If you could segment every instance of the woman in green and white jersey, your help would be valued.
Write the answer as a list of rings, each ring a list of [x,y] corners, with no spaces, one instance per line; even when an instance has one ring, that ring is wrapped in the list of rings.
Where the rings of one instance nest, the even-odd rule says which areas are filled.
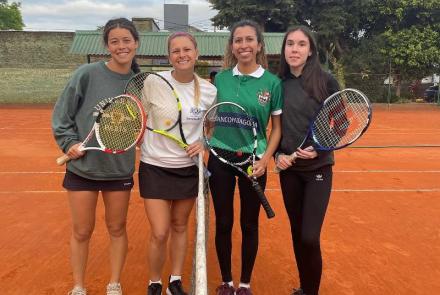
[[[224,64],[225,70],[216,75],[215,82],[217,89],[217,102],[231,101],[244,107],[257,123],[258,141],[257,155],[258,159],[253,168],[253,173],[264,190],[266,182],[266,168],[269,161],[276,149],[281,137],[281,128],[280,117],[282,110],[282,92],[280,79],[266,70],[267,64],[263,36],[260,28],[255,22],[246,20],[236,23],[232,28],[227,46]],[[212,174],[210,178],[210,185],[216,218],[216,235],[215,239],[217,254],[222,276],[222,282],[217,289],[217,294],[223,295],[242,294],[240,295],[252,294],[250,287],[251,276],[258,249],[258,219],[260,208],[260,201],[249,180],[235,169],[213,156],[209,158],[208,168]],[[231,254],[232,250],[231,235],[234,220],[233,207],[234,192],[237,180],[240,194],[240,222],[242,234],[242,264],[240,281],[236,291],[234,287],[231,269]],[[271,131],[268,139],[266,135],[267,127],[271,119]]]

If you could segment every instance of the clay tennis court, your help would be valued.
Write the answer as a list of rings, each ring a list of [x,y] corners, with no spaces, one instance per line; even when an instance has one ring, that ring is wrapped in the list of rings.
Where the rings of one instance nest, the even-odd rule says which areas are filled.
[[[322,248],[324,260],[324,268],[320,295],[405,294],[440,294],[440,147],[395,147],[391,148],[350,148],[336,152],[337,163],[334,169],[334,187],[322,235]],[[51,106],[17,107],[2,105],[0,111],[0,294],[66,294],[71,287],[72,281],[69,257],[70,217],[66,195],[61,186],[64,168],[56,166],[55,159],[60,153],[53,140],[50,128]],[[292,287],[299,285],[291,245],[290,231],[276,175],[270,172],[266,192],[277,215],[275,219],[268,220],[261,214],[259,255],[254,269],[252,287],[256,295],[289,294]],[[425,104],[375,105],[372,125],[365,136],[354,145],[358,146],[375,146],[440,145],[440,106]],[[129,253],[122,279],[125,294],[145,294],[148,275],[146,263],[146,250],[149,228],[137,187],[132,194],[128,219]],[[109,277],[108,242],[104,221],[102,199],[98,206],[96,230],[92,239],[86,283],[89,294],[103,294]],[[208,257],[208,283],[211,295],[220,281],[220,277],[213,240],[213,213],[211,209]],[[235,280],[239,279],[241,238],[238,223],[234,226],[233,272]],[[190,286],[194,224],[191,220],[190,242],[184,276],[184,286]],[[166,282],[169,266],[162,279]]]

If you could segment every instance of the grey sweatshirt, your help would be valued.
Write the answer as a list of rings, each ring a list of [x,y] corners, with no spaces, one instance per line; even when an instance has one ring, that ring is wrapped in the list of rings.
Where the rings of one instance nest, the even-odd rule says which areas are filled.
[[[57,143],[63,152],[67,152],[71,146],[82,141],[86,138],[94,123],[98,112],[108,100],[110,98],[122,94],[125,86],[127,82],[133,73],[124,75],[113,72],[106,66],[104,62],[97,62],[90,64],[82,65],[73,74],[55,105],[52,116],[52,127],[54,136]],[[134,149],[127,152],[115,155],[109,154],[99,151],[87,151],[83,157],[67,162],[67,168],[68,170],[82,177],[95,180],[113,180],[130,178],[134,172],[135,153]],[[94,136],[88,145],[93,146],[98,146]]]

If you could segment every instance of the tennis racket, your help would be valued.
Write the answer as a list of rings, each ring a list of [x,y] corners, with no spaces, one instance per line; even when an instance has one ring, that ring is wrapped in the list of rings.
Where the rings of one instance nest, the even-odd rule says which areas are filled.
[[[307,145],[310,145],[310,138],[312,142],[313,149],[328,151],[340,149],[348,146],[353,143],[363,135],[369,126],[372,118],[372,107],[370,102],[366,95],[355,89],[348,88],[337,92],[328,97],[323,103],[309,127],[306,136],[298,148],[303,148]],[[296,151],[289,155],[293,163],[297,157]],[[275,172],[280,172],[280,168],[276,166]]]
[[[110,99],[101,109],[90,132],[80,146],[80,150],[84,151],[91,150],[97,150],[113,154],[117,154],[122,153],[132,148],[142,137],[145,124],[145,115],[140,101],[131,95],[120,95]],[[56,159],[57,165],[62,165],[71,159],[66,154]],[[86,146],[94,136],[99,146]]]
[[[228,102],[221,102],[211,107],[204,116],[203,125],[203,134],[205,142],[212,154],[222,162],[235,168],[250,180],[269,219],[275,216],[275,215],[261,187],[254,176],[252,178],[252,168],[256,158],[257,140],[257,122],[251,118],[244,108],[236,103]]]
[[[180,100],[177,93],[171,83],[162,76],[152,72],[143,72],[137,74],[130,79],[127,84],[125,89],[125,93],[133,95],[140,98],[143,103],[147,116],[146,129],[166,137],[172,140],[179,145],[182,149],[186,150],[188,146],[183,130],[182,121],[182,108]],[[198,155],[191,158],[198,167],[199,164]],[[205,169],[205,174],[208,178],[210,173]]]

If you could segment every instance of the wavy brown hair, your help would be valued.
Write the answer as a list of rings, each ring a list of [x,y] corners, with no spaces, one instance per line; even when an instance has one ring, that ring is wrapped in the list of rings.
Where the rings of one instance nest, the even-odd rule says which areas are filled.
[[[249,20],[243,20],[238,22],[233,25],[230,31],[230,35],[226,47],[225,51],[225,55],[223,64],[223,68],[228,69],[233,68],[238,62],[235,56],[233,55],[231,45],[232,47],[235,30],[240,27],[244,27],[247,26],[252,27],[255,31],[258,43],[261,44],[261,50],[257,54],[256,59],[256,63],[260,65],[264,68],[267,68],[268,66],[265,50],[265,46],[264,39],[262,31],[260,27],[256,22]]]

